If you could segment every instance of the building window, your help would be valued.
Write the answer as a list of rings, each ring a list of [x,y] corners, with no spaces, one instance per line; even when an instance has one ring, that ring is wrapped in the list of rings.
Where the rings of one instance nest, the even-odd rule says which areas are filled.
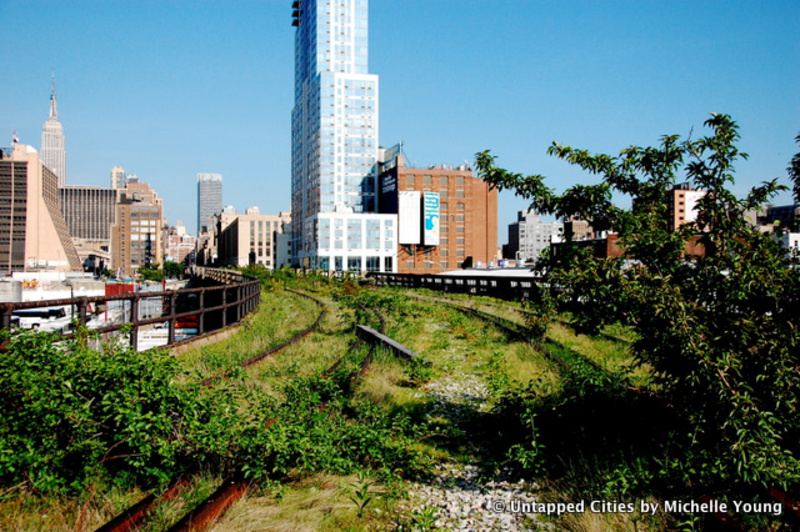
[[[446,176],[440,176],[440,186],[445,187],[447,187],[448,183],[448,177]]]
[[[457,176],[456,179],[456,185],[460,187],[463,187],[464,185],[464,176]]]
[[[457,252],[457,257],[463,257],[465,256],[465,252],[464,249],[458,249]]]
[[[458,237],[456,240],[457,247],[458,246],[463,246],[465,245],[465,241],[464,237]]]
[[[432,185],[432,176],[428,175],[424,175],[426,176],[423,176],[423,185],[428,185],[428,186]]]
[[[456,206],[457,211],[463,211],[465,208],[465,204],[463,203],[457,203],[457,208]]]
[[[375,272],[379,271],[380,265],[380,257],[367,257],[367,271],[371,272]]]
[[[414,185],[415,183],[415,176],[412,174],[407,174],[406,177],[406,184],[409,185]]]
[[[445,202],[440,202],[440,211],[444,211],[448,210],[448,204]]]
[[[463,198],[465,197],[465,193],[463,189],[460,189],[456,191],[456,197],[459,198]]]
[[[409,260],[407,261],[406,262],[406,268],[409,269],[414,269],[414,262],[413,260]]]
[[[456,232],[459,234],[464,234],[465,230],[465,227],[462,225],[460,225],[456,227]]]

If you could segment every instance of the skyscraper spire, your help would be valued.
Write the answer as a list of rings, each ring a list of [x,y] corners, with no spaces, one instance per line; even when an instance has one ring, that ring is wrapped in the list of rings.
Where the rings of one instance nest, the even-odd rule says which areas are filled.
[[[51,91],[49,116],[44,124],[42,133],[41,142],[40,161],[58,177],[58,186],[62,187],[66,185],[66,161],[65,138],[63,132],[63,128],[58,118],[57,101],[55,89],[55,75],[53,71],[51,81]]]
[[[57,101],[55,87],[55,75],[54,71],[52,72],[51,85],[50,110],[49,119],[58,121]]]

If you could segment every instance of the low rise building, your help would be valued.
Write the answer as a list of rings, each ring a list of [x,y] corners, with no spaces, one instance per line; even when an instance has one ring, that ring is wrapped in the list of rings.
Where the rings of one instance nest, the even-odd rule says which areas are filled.
[[[217,217],[217,263],[222,266],[245,266],[253,264],[260,264],[269,269],[280,267],[280,258],[277,235],[281,234],[291,221],[290,213],[282,212],[277,215],[261,214],[257,206],[246,209],[245,214],[239,214],[222,212]]]
[[[181,220],[177,220],[176,225],[169,228],[167,236],[165,261],[171,261],[187,265],[191,264],[194,256],[197,240],[195,236],[188,234],[186,228]]]

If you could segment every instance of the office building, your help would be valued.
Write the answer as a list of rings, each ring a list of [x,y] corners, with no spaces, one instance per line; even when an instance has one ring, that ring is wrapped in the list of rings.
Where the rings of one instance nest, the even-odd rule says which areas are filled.
[[[407,168],[399,145],[383,151],[380,178],[380,212],[398,213],[398,232],[397,271],[401,273],[435,273],[465,267],[485,267],[499,260],[497,241],[497,189],[491,189],[485,181],[474,176],[472,170],[466,166],[439,165],[426,168]]]
[[[210,230],[211,218],[222,211],[222,175],[213,173],[199,173],[197,176],[198,180],[197,211],[198,215],[197,222],[197,229],[198,235],[203,232]]]
[[[103,242],[107,246],[110,239],[110,229],[115,219],[115,215],[117,199],[117,190],[108,188],[89,186],[69,186],[59,189],[61,210],[72,238],[87,241]]]
[[[163,200],[145,183],[129,183],[121,193],[116,208],[115,224],[111,227],[111,271],[125,277],[133,277],[140,267],[152,267],[163,264]]]
[[[289,213],[283,212],[277,215],[261,214],[257,206],[246,209],[245,214],[225,213],[218,214],[219,225],[217,245],[218,264],[222,266],[243,266],[255,264],[260,264],[269,269],[278,268],[279,256],[277,235],[282,234],[284,226],[290,226],[291,218]]]
[[[378,76],[368,72],[368,0],[298,0],[294,3],[295,49],[295,88],[292,118],[292,250],[296,266],[333,271],[395,271],[396,215],[376,213],[376,166],[378,150]]]
[[[51,88],[50,107],[49,116],[43,127],[41,138],[41,154],[40,158],[41,162],[57,176],[57,187],[63,187],[66,183],[66,160],[65,139],[62,125],[58,118],[58,109],[55,88],[55,78],[53,75]]]
[[[108,188],[89,186],[67,186],[59,189],[61,212],[67,225],[68,230],[84,268],[89,270],[102,269],[108,264],[110,257],[111,228],[115,220],[118,191]]]
[[[192,264],[195,256],[195,251],[197,240],[195,236],[188,234],[186,228],[181,220],[177,220],[176,225],[169,228],[167,237],[165,261],[175,262],[187,265]]]
[[[757,218],[760,224],[768,226],[772,229],[777,227],[794,232],[800,231],[800,203],[779,206],[771,205],[766,206],[763,213]]]
[[[124,189],[127,183],[127,180],[125,172],[123,168],[119,166],[112,167],[110,174],[111,188],[117,190]]]
[[[699,200],[707,193],[704,191],[692,189],[689,183],[675,184],[672,189],[666,192],[670,219],[668,221],[675,230],[684,223],[696,221],[698,212],[697,207]]]
[[[16,272],[38,270],[81,271],[81,263],[69,234],[66,223],[59,208],[58,178],[50,169],[41,163],[39,155],[33,147],[15,143],[13,148],[0,150],[0,273],[10,274]]]
[[[538,259],[544,249],[550,246],[551,239],[560,235],[563,231],[563,224],[558,222],[544,222],[534,210],[530,209],[526,211],[518,211],[517,221],[508,225],[508,238],[509,242],[506,252],[506,258],[521,260],[533,260]]]

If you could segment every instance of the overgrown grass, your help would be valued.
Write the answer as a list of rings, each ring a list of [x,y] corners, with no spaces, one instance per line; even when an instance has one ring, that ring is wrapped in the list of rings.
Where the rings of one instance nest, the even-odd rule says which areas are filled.
[[[407,290],[369,288],[351,280],[343,283],[313,278],[287,279],[286,286],[310,293],[325,303],[328,313],[318,330],[278,354],[234,375],[234,379],[245,391],[220,406],[220,415],[236,421],[229,428],[237,439],[219,443],[208,469],[185,496],[158,509],[157,517],[145,530],[163,530],[216,486],[222,469],[246,465],[256,478],[281,479],[281,484],[264,482],[233,508],[215,530],[381,530],[403,520],[392,510],[406,480],[422,473],[431,461],[481,464],[488,471],[514,463],[519,473],[543,485],[542,498],[558,502],[597,498],[621,501],[697,495],[681,483],[680,437],[668,431],[682,427],[656,399],[628,390],[626,376],[637,386],[646,387],[648,367],[625,373],[632,361],[627,343],[575,334],[559,323],[551,323],[549,337],[560,343],[542,348],[512,337],[485,321],[436,302],[436,293],[419,300]],[[288,338],[312,323],[321,310],[314,302],[283,290],[284,281],[265,291],[260,310],[232,338],[181,356],[181,364],[195,375],[215,374]],[[80,499],[42,499],[27,493],[25,497],[10,494],[0,501],[0,529],[75,529]],[[354,328],[359,322],[378,328],[377,310],[386,318],[386,334],[420,354],[425,363],[412,364],[383,349],[376,350],[371,370],[358,382],[349,381],[369,348],[356,342]],[[552,522],[557,529],[586,530],[628,529],[658,530],[679,525],[674,518],[659,513],[655,518],[613,513],[563,517]],[[85,507],[86,530],[95,527],[142,496],[136,489],[121,489],[99,484],[97,494]],[[442,398],[431,392],[437,385],[470,380],[482,382],[489,392],[479,403]],[[518,304],[457,295],[458,303],[511,320],[522,326],[525,319]],[[360,512],[351,499],[355,473],[377,465],[383,464],[371,479],[374,499]],[[342,356],[345,361],[330,378],[318,377]],[[627,329],[618,325],[607,330],[616,337],[631,339]],[[566,360],[566,370],[547,357],[547,350]],[[669,481],[659,481],[658,468],[666,468]],[[582,357],[598,363],[605,371],[590,366]]]
[[[232,507],[211,532],[224,532],[228,531],[249,532],[268,530],[276,532],[314,532],[324,530],[347,530],[352,531],[387,530],[395,516],[393,510],[396,495],[386,486],[373,479],[367,489],[371,498],[362,515],[358,518],[358,510],[351,498],[361,479],[354,475],[347,476],[326,474],[296,475],[288,482],[280,486],[252,492]]]
[[[313,323],[321,310],[313,301],[284,290],[276,289],[267,291],[262,289],[261,300],[258,310],[244,321],[235,334],[223,340],[211,344],[189,349],[178,357],[182,368],[193,382],[215,375],[268,349],[289,339]]]

